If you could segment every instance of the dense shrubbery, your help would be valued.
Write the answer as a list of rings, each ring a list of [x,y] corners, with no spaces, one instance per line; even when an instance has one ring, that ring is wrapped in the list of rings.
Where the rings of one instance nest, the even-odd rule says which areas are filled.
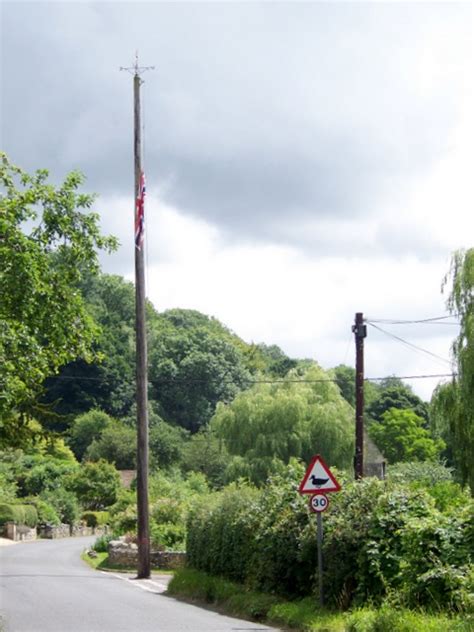
[[[94,527],[108,525],[110,516],[108,511],[89,511],[82,514],[81,519],[88,527]]]
[[[24,520],[32,521],[29,511],[35,512],[37,523],[55,525],[61,522],[71,524],[79,522],[81,514],[85,509],[104,509],[115,502],[120,486],[118,473],[113,465],[105,462],[80,464],[70,458],[59,458],[48,455],[40,445],[40,450],[33,446],[28,453],[18,449],[1,452],[0,483],[5,486],[5,491],[0,488],[0,502],[10,504],[16,507],[28,503],[27,516],[17,512],[14,520],[20,524],[30,524]]]
[[[8,522],[13,522],[17,524],[24,525],[32,528],[36,526],[38,522],[38,513],[36,509],[33,505],[19,504],[10,504],[2,503],[0,506],[0,526]]]
[[[454,483],[442,482],[441,492],[422,488],[419,483],[403,484],[366,479],[358,483],[347,482],[340,493],[332,495],[330,508],[324,517],[325,593],[329,603],[342,607],[371,601],[377,603],[393,593],[402,605],[413,607],[448,608],[464,612],[474,607],[472,596],[474,585],[474,501]],[[189,514],[187,549],[190,566],[243,583],[252,588],[293,597],[309,595],[315,591],[316,547],[314,520],[310,519],[306,500],[299,497],[296,490],[303,471],[300,465],[291,465],[285,476],[274,477],[263,490],[257,490],[246,485],[232,486],[218,494],[213,501],[200,504]],[[455,498],[453,507],[445,498]],[[438,494],[445,500],[440,504]]]

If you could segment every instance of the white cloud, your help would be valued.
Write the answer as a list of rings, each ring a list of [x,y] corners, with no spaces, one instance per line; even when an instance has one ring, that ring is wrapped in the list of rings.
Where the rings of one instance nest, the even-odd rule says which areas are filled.
[[[148,294],[159,311],[174,307],[191,308],[217,317],[245,340],[280,345],[290,356],[314,358],[327,368],[343,363],[354,364],[354,346],[351,328],[355,311],[363,311],[367,318],[425,318],[444,314],[444,300],[440,293],[441,279],[447,268],[448,258],[422,261],[413,256],[401,258],[386,257],[356,258],[310,256],[287,246],[246,243],[229,244],[214,226],[184,215],[178,210],[160,203],[157,197],[149,196],[148,205]],[[449,366],[430,357],[413,351],[370,327],[366,345],[366,375],[372,377],[445,373]],[[455,332],[447,327],[421,326],[401,329],[386,326],[393,333],[448,359],[450,343]],[[437,380],[418,380],[412,382],[416,391],[428,399]],[[117,218],[129,214],[129,203],[116,201]],[[126,232],[130,233],[129,221],[122,221]]]

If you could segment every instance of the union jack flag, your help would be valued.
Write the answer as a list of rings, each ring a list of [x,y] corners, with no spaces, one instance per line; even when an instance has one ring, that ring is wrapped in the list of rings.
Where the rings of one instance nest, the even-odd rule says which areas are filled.
[[[135,216],[135,245],[137,249],[141,249],[143,243],[144,233],[144,206],[146,189],[145,182],[145,173],[141,171],[140,178],[138,196],[136,201]]]

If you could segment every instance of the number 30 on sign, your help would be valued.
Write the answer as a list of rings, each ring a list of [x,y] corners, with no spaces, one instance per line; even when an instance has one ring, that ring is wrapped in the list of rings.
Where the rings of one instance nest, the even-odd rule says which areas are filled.
[[[319,513],[324,511],[328,508],[329,502],[328,498],[323,494],[315,494],[310,497],[309,506],[310,510],[315,513]]]

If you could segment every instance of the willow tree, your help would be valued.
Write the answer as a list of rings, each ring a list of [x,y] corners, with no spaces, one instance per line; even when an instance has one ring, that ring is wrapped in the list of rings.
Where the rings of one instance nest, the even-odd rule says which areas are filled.
[[[294,456],[308,462],[313,454],[320,453],[330,464],[343,468],[351,467],[354,447],[353,410],[341,395],[338,387],[320,367],[314,365],[301,376],[296,369],[288,372],[288,382],[264,383],[256,384],[250,389],[241,393],[229,404],[219,404],[210,425],[211,430],[220,438],[228,452],[233,458],[227,472],[229,478],[247,477],[257,484],[263,483],[268,475],[280,471]]]
[[[467,483],[474,493],[474,249],[456,251],[452,257],[450,269],[444,280],[443,288],[449,287],[450,291],[447,302],[448,311],[457,317],[460,323],[460,331],[452,346],[452,351],[457,369],[457,376],[451,383],[442,385],[436,391],[433,398],[433,408],[434,418],[444,424],[444,433],[451,447],[453,459],[463,483]]]

